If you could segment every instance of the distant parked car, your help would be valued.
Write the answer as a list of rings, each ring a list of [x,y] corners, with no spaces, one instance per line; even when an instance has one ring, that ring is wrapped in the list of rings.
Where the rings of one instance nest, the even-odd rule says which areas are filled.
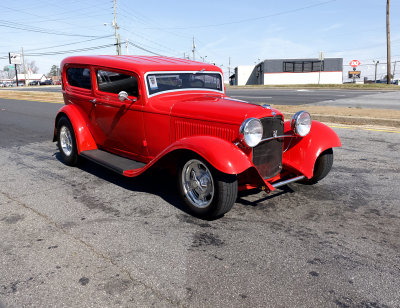
[[[41,80],[40,85],[52,85],[53,83],[54,82],[50,79],[42,81]]]
[[[40,81],[36,80],[29,82],[29,86],[35,86],[40,85]]]
[[[57,81],[53,81],[53,85],[61,85],[61,80],[55,80]]]

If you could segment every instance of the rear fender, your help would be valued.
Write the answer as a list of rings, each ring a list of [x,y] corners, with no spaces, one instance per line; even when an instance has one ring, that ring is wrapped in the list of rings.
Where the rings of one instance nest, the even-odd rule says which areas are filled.
[[[179,150],[188,150],[193,152],[204,158],[206,160],[215,168],[220,171],[227,174],[238,174],[253,166],[253,165],[249,158],[243,151],[233,144],[229,142],[219,138],[208,136],[195,136],[181,139],[175,142],[168,147],[153,160],[157,160],[169,153]]]
[[[292,171],[296,171],[304,175],[308,178],[313,177],[313,171],[316,160],[321,153],[328,149],[341,146],[341,142],[338,136],[331,128],[320,122],[316,121],[312,121],[311,131],[307,136],[303,137],[285,138],[284,149],[288,149],[283,153],[283,168]],[[290,123],[288,120],[285,124],[285,135],[289,135],[293,134],[290,127]]]
[[[63,115],[67,116],[71,123],[73,128],[76,139],[78,154],[83,151],[97,149],[97,146],[93,137],[88,127],[88,125],[90,122],[86,114],[82,111],[80,107],[75,105],[70,104],[62,107],[59,111],[56,117],[55,124],[54,132],[53,141],[56,141],[57,137],[57,122]]]

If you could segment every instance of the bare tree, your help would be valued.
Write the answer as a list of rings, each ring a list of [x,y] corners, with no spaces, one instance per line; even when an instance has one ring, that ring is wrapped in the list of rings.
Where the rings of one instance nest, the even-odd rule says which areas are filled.
[[[8,79],[8,72],[4,70],[0,70],[0,79]]]
[[[15,77],[15,71],[14,69],[10,69],[9,66],[4,66],[3,70],[6,74],[8,79],[11,79]]]
[[[30,71],[35,74],[36,73],[40,70],[39,69],[36,65],[35,61],[33,60],[31,61],[27,60],[26,62],[25,60],[25,65],[27,73],[29,71]]]

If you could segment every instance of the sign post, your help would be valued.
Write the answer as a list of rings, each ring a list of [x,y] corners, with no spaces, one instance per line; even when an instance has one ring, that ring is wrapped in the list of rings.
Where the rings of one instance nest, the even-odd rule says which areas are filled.
[[[353,67],[353,72],[350,71],[349,73],[349,77],[351,75],[353,78],[353,83],[355,83],[355,79],[358,78],[360,78],[361,72],[359,71],[358,70],[356,74],[356,68],[362,63],[358,60],[353,60],[351,61],[350,61],[349,65]]]
[[[15,69],[16,81],[16,85],[18,88],[18,78],[17,65],[21,64],[21,55],[16,53],[11,53],[10,51],[9,56],[9,62],[10,64],[14,64]]]
[[[318,58],[320,62],[320,67],[318,79],[318,84],[320,84],[321,71],[322,67],[322,63],[324,59],[324,52],[320,51],[319,53],[319,57]]]

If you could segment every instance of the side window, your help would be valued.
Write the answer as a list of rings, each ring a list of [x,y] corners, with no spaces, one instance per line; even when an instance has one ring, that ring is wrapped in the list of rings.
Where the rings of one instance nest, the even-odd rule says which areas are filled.
[[[66,74],[69,85],[90,90],[91,88],[91,81],[90,70],[87,68],[68,68]]]
[[[98,90],[104,92],[117,94],[122,91],[126,91],[129,96],[133,96],[138,97],[138,85],[137,78],[133,76],[115,72],[102,70],[97,70],[97,76]]]

